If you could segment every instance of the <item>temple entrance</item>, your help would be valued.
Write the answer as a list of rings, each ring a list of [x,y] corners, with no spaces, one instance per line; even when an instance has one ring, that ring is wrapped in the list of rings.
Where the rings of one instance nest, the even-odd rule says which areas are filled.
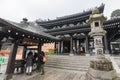
[[[63,41],[63,49],[64,53],[70,53],[70,41]]]

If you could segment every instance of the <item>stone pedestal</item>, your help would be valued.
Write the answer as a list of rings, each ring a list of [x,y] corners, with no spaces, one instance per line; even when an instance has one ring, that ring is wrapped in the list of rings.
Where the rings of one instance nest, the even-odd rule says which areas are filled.
[[[86,80],[118,80],[117,77],[116,71],[113,69],[112,62],[104,57],[105,56],[101,56],[97,57],[97,59],[90,61],[90,67],[86,75]]]
[[[89,69],[86,75],[87,80],[115,80],[117,78],[116,73],[116,71],[115,70],[107,71],[103,71],[97,70],[90,68]]]

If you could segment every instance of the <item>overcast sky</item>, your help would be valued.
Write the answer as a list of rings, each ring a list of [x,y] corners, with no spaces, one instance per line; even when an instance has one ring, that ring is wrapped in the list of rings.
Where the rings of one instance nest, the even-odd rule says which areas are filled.
[[[18,22],[20,22],[24,17],[28,18],[29,21],[35,21],[35,20],[40,18],[44,20],[45,19],[55,19],[57,17],[66,16],[64,15],[69,15],[81,12],[84,10],[88,10],[89,8],[93,8],[97,6],[100,6],[102,2],[103,3],[105,4],[104,14],[109,18],[112,11],[116,9],[120,9],[120,0],[0,0],[0,18],[2,18],[13,21]]]

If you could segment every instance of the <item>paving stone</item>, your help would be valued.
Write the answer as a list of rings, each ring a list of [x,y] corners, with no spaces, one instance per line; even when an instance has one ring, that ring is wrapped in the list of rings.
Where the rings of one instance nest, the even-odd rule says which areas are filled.
[[[83,80],[84,76],[82,79],[82,77],[85,73],[83,72],[84,73],[80,72],[76,72],[72,71],[74,72],[67,70],[63,70],[51,68],[48,69],[52,69],[52,72],[47,73],[47,71],[44,76],[38,75],[33,78],[29,79],[30,80]],[[82,74],[83,74],[83,75],[82,75]]]

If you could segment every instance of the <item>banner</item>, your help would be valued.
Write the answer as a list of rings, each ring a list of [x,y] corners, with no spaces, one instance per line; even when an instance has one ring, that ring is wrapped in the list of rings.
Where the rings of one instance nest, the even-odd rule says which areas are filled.
[[[0,80],[5,80],[3,79],[7,76],[5,74],[6,72],[8,61],[11,50],[11,44],[9,43],[10,44],[6,43],[5,43],[3,44],[2,44],[0,52]]]

